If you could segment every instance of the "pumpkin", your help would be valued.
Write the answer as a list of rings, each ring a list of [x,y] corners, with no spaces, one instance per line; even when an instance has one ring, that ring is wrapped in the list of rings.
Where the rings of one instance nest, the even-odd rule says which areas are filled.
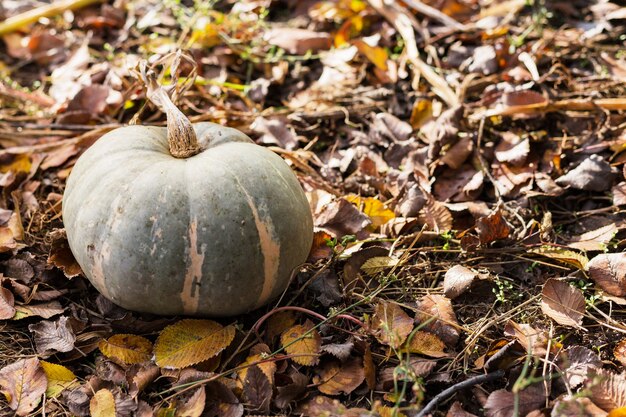
[[[168,127],[128,126],[114,130],[104,135],[79,158],[69,176],[63,198],[63,218],[70,247],[85,275],[101,294],[116,304],[130,310],[168,315],[230,316],[250,311],[274,299],[287,288],[293,269],[306,260],[313,238],[312,216],[304,192],[290,167],[275,153],[256,144],[240,131],[212,123],[192,123],[173,105],[163,88],[152,88],[147,96],[167,113]]]

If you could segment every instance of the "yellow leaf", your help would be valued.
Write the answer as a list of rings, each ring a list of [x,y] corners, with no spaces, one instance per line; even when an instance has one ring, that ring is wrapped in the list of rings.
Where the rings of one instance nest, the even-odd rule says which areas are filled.
[[[378,229],[379,227],[395,217],[395,213],[385,207],[384,203],[373,197],[362,197],[352,194],[345,197],[346,200],[357,206],[366,215],[371,218],[372,222],[371,228]]]
[[[444,351],[445,347],[445,343],[437,336],[429,332],[421,331],[414,332],[415,333],[406,347],[408,352],[420,354],[436,358],[439,358],[448,356]]]
[[[410,118],[410,123],[413,128],[416,129],[420,128],[425,122],[431,118],[433,114],[432,101],[425,99],[419,99],[415,101],[413,106]]]
[[[372,63],[378,68],[383,71],[386,71],[388,68],[387,63],[388,55],[386,50],[378,46],[371,46],[365,42],[361,40],[356,40],[352,42],[357,48],[361,54],[362,54]]]
[[[360,15],[356,15],[345,21],[335,35],[334,40],[334,46],[338,48],[345,44],[347,44],[350,39],[358,35],[363,29],[363,19]]]
[[[47,377],[47,382],[46,397],[53,398],[57,396],[65,389],[69,389],[79,385],[75,375],[73,372],[64,366],[44,361],[40,361],[41,366]]]
[[[26,154],[21,154],[13,155],[9,154],[7,155],[10,159],[10,161],[0,161],[0,172],[5,173],[10,171],[27,173],[30,172],[31,166],[31,161],[30,157]]]
[[[107,389],[101,389],[95,393],[91,400],[89,405],[90,413],[91,417],[116,417],[116,413],[115,400],[113,395],[111,391]]]
[[[256,365],[267,378],[272,386],[274,382],[274,375],[276,371],[276,363],[272,361],[262,362],[264,363],[257,363],[264,359],[270,351],[267,345],[259,344],[252,348],[251,353],[241,365],[246,367],[237,372],[240,383],[241,382],[245,381],[248,370],[250,367]]]
[[[286,352],[291,355],[296,355],[291,359],[297,363],[306,366],[312,366],[318,363],[319,359],[319,354],[321,346],[321,337],[317,331],[313,330],[313,325],[309,320],[303,325],[296,325],[285,331],[281,336],[281,343]]]
[[[102,340],[99,344],[99,349],[106,357],[115,361],[127,364],[134,364],[149,361],[152,355],[152,343],[147,339],[140,336],[128,334],[118,334],[112,336],[107,340]]]
[[[225,327],[211,320],[205,320],[185,319],[167,327],[161,332],[156,342],[154,352],[156,359],[156,364],[161,367],[176,368],[184,368],[201,362],[215,356],[230,345],[235,335],[235,329],[232,325]]]
[[[586,269],[587,264],[589,261],[587,257],[583,255],[573,251],[551,246],[542,246],[542,247],[530,249],[529,252],[547,257],[573,266],[581,270]]]
[[[626,417],[626,407],[619,407],[621,408],[617,408],[610,411],[607,417]]]

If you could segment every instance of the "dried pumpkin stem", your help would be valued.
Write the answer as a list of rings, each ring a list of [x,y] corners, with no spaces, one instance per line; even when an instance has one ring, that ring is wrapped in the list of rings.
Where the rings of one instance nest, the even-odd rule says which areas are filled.
[[[198,142],[194,129],[190,121],[176,106],[172,101],[166,90],[157,82],[156,77],[153,71],[147,69],[147,64],[143,61],[140,65],[140,76],[147,88],[147,98],[167,116],[167,135],[170,154],[177,158],[187,158],[199,153],[201,149]]]

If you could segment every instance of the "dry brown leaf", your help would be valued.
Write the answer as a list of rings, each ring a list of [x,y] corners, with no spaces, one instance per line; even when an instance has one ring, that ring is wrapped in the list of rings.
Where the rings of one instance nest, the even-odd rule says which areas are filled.
[[[331,235],[323,231],[315,231],[314,236],[313,243],[307,261],[311,263],[314,263],[319,260],[323,259],[327,259],[331,257],[333,253],[332,249],[327,243],[332,239]]]
[[[626,205],[626,182],[621,182],[611,188],[611,193],[613,197],[613,203],[615,206]]]
[[[313,378],[313,382],[318,385],[319,391],[325,394],[330,395],[350,394],[354,390],[365,380],[365,371],[362,362],[362,358],[354,357],[343,363],[334,360],[325,363],[318,375]]]
[[[360,235],[365,232],[372,222],[370,218],[359,210],[352,204],[345,199],[341,198],[325,206],[319,214],[315,216],[315,225],[324,229],[331,233],[336,237],[341,237],[347,235]]]
[[[152,363],[144,363],[142,364],[136,364],[130,367],[126,373],[126,378],[129,389],[129,393],[133,399],[160,375],[160,368],[156,365]]]
[[[499,240],[505,239],[509,237],[511,230],[511,228],[503,217],[501,211],[497,210],[487,216],[479,218],[476,222],[476,228],[480,241],[484,245]]]
[[[611,187],[615,173],[608,162],[601,155],[592,155],[578,164],[566,174],[556,179],[556,183],[561,186],[568,186],[575,189],[590,191],[596,191],[601,192],[606,191]]]
[[[375,230],[395,217],[395,215],[393,211],[386,208],[384,203],[375,198],[369,197],[362,197],[355,195],[349,195],[344,198],[353,204],[372,220],[371,227]]]
[[[12,319],[16,312],[14,305],[14,296],[12,292],[8,289],[0,286],[0,320]]]
[[[620,297],[626,295],[626,253],[613,253],[609,254],[601,254],[596,256],[589,261],[587,265],[587,269],[592,280],[606,292],[611,295]]]
[[[116,408],[115,399],[113,394],[110,390],[106,389],[101,389],[95,393],[90,401],[89,406],[90,415],[93,417],[116,417]]]
[[[489,396],[485,408],[487,417],[513,417],[515,408],[515,396],[512,392],[503,389],[492,392]],[[543,385],[532,385],[518,393],[519,407],[519,415],[525,416],[532,411],[542,408],[545,403],[545,394]]]
[[[295,356],[291,359],[297,363],[306,366],[312,366],[318,363],[321,346],[321,337],[318,331],[313,328],[313,323],[307,320],[303,325],[297,325],[290,328],[281,334],[281,344],[287,353]]]
[[[273,391],[272,385],[263,371],[259,366],[254,365],[248,368],[243,383],[243,392],[247,403],[252,410],[265,414],[269,412]]]
[[[280,409],[282,410],[288,407],[291,402],[304,396],[307,390],[307,384],[309,380],[309,377],[293,369],[287,376],[288,380],[287,384],[276,387],[277,393],[273,403]]]
[[[439,295],[428,295],[421,298],[418,308],[418,312],[415,320],[420,325],[420,329],[434,334],[440,338],[448,347],[453,348],[456,346],[460,335],[459,330],[459,325],[450,300],[443,296]]]
[[[293,311],[287,310],[283,311],[280,311],[274,314],[268,319],[267,324],[267,340],[270,345],[274,338],[281,335],[284,331],[288,329],[294,325],[296,321],[296,317]]]
[[[213,357],[230,345],[235,335],[235,329],[232,325],[224,327],[218,323],[210,320],[185,319],[165,328],[160,334],[156,341],[154,351],[156,364],[161,367],[176,368],[182,368],[193,365]]]
[[[264,344],[258,344],[251,348],[250,353],[251,353],[240,366],[245,367],[237,373],[238,380],[244,382],[249,368],[245,365],[258,366],[265,375],[270,383],[270,384],[274,384],[274,375],[276,371],[276,363],[272,361],[267,361],[260,363],[270,352],[270,350],[268,346]]]
[[[398,304],[384,301],[380,301],[376,306],[372,319],[371,330],[380,343],[387,345],[395,349],[400,347],[404,342],[413,329],[413,321],[402,309]]]
[[[263,37],[266,42],[284,49],[291,54],[303,55],[309,51],[316,52],[330,49],[331,43],[331,38],[329,34],[317,31],[294,28],[285,27],[281,28],[274,28],[266,31]]]
[[[70,324],[68,317],[64,316],[55,321],[43,321],[27,326],[34,336],[37,352],[42,355],[47,355],[58,352],[71,352],[74,348],[74,344],[76,340],[76,336]]]
[[[607,245],[615,236],[618,231],[617,227],[613,222],[597,229],[586,232],[573,238],[567,246],[583,251],[604,251],[607,249]]]
[[[406,346],[406,350],[411,353],[415,353],[436,358],[440,358],[448,356],[448,354],[444,352],[445,348],[445,343],[437,336],[431,333],[423,331],[416,331],[410,339]]]
[[[462,407],[462,405],[459,401],[455,401],[447,412],[446,417],[477,417],[477,416],[464,410]]]
[[[184,397],[179,399],[176,404],[176,417],[200,417],[205,409],[206,403],[206,389],[204,386],[200,386],[192,391],[190,395]]]
[[[27,317],[38,316],[43,318],[48,319],[56,315],[63,313],[65,310],[58,301],[52,301],[43,303],[24,305],[15,305],[16,312],[15,317],[14,315],[13,320],[19,320]]]
[[[52,240],[50,246],[50,250],[47,263],[56,266],[62,270],[66,277],[71,278],[79,275],[82,271],[71,251],[68,244],[65,232],[63,229],[60,230],[56,229],[47,236]]]
[[[429,229],[438,233],[442,233],[451,230],[453,225],[453,219],[452,215],[446,206],[442,203],[435,200],[432,196],[428,196],[425,204],[420,211],[418,218],[421,223],[428,225]]]
[[[444,288],[444,295],[448,298],[453,300],[458,297],[470,288],[472,284],[477,278],[477,274],[468,268],[461,265],[455,265],[447,271],[444,277],[443,290]]]
[[[505,326],[505,335],[515,337],[527,353],[529,352],[536,357],[542,358],[545,356],[548,339],[545,332],[536,329],[529,325],[524,323],[520,324],[509,320]]]
[[[615,359],[616,359],[624,366],[626,366],[626,339],[621,339],[616,345],[614,348],[613,352]]]
[[[495,149],[494,154],[499,161],[505,163],[509,163],[515,167],[524,163],[530,151],[530,143],[528,138],[523,138],[511,132],[502,132],[502,139]]]
[[[560,356],[559,366],[563,371],[563,376],[564,380],[572,390],[576,388],[584,382],[589,374],[591,372],[602,367],[602,362],[596,353],[582,346],[572,346],[565,351],[563,355]]]
[[[45,392],[47,387],[47,380],[46,375],[37,358],[31,358],[17,361],[0,369],[0,384],[2,394],[4,395],[11,409],[19,416],[25,416],[31,413],[39,404],[42,396]]]
[[[581,290],[573,287],[566,282],[554,279],[548,279],[543,287],[542,294],[541,308],[544,314],[551,318],[561,325],[580,328],[582,323],[582,319],[585,312],[585,299]]]
[[[134,364],[149,361],[152,355],[152,351],[153,347],[151,342],[147,339],[140,336],[128,334],[116,334],[106,340],[102,340],[98,346],[101,352],[108,358],[118,363],[129,364]]]
[[[372,390],[375,388],[376,382],[376,366],[374,362],[372,356],[370,344],[366,344],[363,360],[363,365],[365,377],[366,382],[369,389]]]
[[[551,417],[612,417],[607,415],[607,412],[597,406],[587,398],[581,397],[576,397],[570,398],[566,397],[565,399],[560,399],[555,402],[551,413]]]
[[[617,408],[626,406],[626,377],[622,374],[617,374],[608,370],[600,369],[594,369],[588,375],[586,383],[586,387],[590,392],[589,398],[597,406],[606,411],[610,411]]]

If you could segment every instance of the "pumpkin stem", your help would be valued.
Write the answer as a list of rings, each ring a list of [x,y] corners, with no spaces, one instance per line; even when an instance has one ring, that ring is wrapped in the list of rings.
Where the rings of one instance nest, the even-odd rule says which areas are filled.
[[[201,150],[195,131],[190,121],[176,106],[172,101],[168,93],[164,87],[158,84],[154,71],[147,68],[147,63],[143,60],[139,65],[139,75],[147,88],[146,97],[167,116],[167,135],[170,154],[177,158],[187,158],[192,156],[198,154]],[[177,66],[176,60],[172,67],[174,73]]]

